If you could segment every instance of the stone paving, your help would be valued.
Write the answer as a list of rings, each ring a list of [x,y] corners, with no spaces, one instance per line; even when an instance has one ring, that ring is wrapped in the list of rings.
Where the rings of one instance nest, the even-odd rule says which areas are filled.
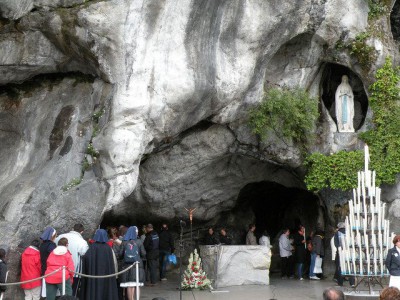
[[[318,281],[314,281],[306,279],[302,281],[295,279],[289,279],[283,280],[279,277],[272,275],[269,286],[255,285],[238,286],[221,288],[213,292],[207,291],[182,291],[182,300],[209,300],[213,299],[224,300],[241,300],[264,299],[269,300],[274,299],[278,300],[299,299],[322,299],[322,295],[325,288],[336,285],[331,279],[332,276],[326,279]],[[163,281],[152,287],[144,287],[141,291],[141,300],[151,300],[158,297],[168,300],[176,300],[180,299],[178,287],[178,275],[170,275],[168,281]],[[379,299],[376,297],[369,297],[367,298],[363,296],[356,299]],[[348,282],[345,282],[344,291],[349,291]],[[354,299],[352,296],[345,299]]]

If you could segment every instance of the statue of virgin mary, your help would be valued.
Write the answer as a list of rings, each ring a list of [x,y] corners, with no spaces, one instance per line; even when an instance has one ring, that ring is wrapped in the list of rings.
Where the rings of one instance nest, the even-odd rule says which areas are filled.
[[[353,124],[354,112],[354,96],[350,85],[348,81],[348,76],[344,75],[342,77],[342,81],[338,87],[335,94],[335,109],[337,121],[338,128],[338,132],[354,132]]]

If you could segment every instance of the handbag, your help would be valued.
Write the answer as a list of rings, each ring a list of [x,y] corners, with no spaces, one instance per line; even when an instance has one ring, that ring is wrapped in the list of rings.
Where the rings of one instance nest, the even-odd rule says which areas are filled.
[[[170,254],[167,259],[168,263],[176,265],[177,263],[177,259],[175,254]]]
[[[322,258],[317,256],[315,260],[315,264],[314,268],[313,273],[317,274],[321,274],[323,273],[322,270]]]

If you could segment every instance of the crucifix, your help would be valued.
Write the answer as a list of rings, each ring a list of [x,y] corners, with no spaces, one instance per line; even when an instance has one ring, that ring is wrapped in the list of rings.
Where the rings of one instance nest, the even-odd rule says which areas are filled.
[[[197,209],[195,208],[188,208],[190,209],[185,208],[185,210],[189,212],[190,227],[191,239],[191,243],[192,241],[192,226],[193,216],[193,212]]]

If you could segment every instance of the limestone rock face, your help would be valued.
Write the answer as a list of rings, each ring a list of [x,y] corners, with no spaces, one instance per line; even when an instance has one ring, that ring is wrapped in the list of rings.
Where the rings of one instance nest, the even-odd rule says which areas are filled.
[[[386,55],[397,56],[389,27],[382,21],[384,39],[367,41],[377,47],[377,60],[368,71],[363,70],[355,57],[345,50],[337,50],[337,42],[349,41],[368,27],[368,1],[320,0],[276,1],[178,1],[140,0],[85,1],[81,0],[0,0],[0,44],[2,51],[0,57],[0,170],[0,226],[0,240],[14,250],[21,241],[26,242],[49,224],[61,231],[69,230],[73,223],[82,222],[90,229],[96,227],[105,213],[128,216],[131,222],[182,217],[185,207],[198,207],[197,218],[207,221],[232,208],[240,190],[246,183],[266,180],[277,182],[285,186],[304,188],[301,154],[295,145],[288,145],[275,135],[261,143],[246,126],[248,110],[260,101],[264,88],[275,85],[300,86],[308,89],[315,96],[319,96],[323,69],[327,62],[345,66],[360,77],[365,87],[371,83],[371,76]],[[335,144],[335,123],[325,106],[321,104],[321,118],[316,131],[319,137],[313,149],[328,153],[346,146]],[[70,190],[62,191],[69,184]]]

